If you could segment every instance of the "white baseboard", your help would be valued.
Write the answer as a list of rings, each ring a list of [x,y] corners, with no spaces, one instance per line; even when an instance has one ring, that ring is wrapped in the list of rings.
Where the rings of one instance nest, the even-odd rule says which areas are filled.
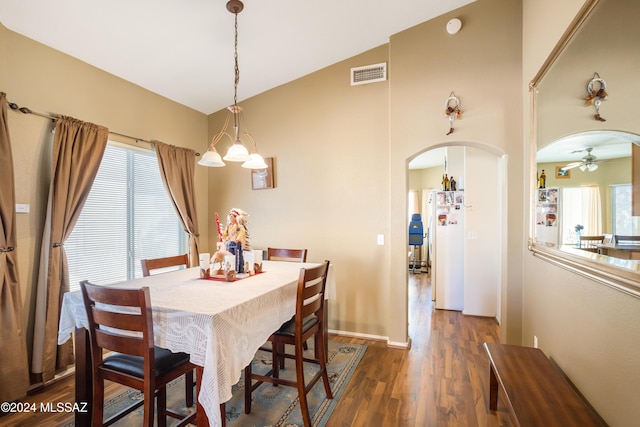
[[[355,332],[335,330],[329,329],[328,332],[335,335],[351,337],[379,341],[385,341],[389,347],[397,348],[401,348],[408,349],[411,345],[411,341],[405,342],[398,342],[390,341],[389,337],[369,334],[364,334]]]

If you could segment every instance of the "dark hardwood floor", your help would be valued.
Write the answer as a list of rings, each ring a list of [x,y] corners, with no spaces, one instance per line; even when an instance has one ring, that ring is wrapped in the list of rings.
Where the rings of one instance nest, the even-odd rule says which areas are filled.
[[[410,350],[388,348],[384,342],[373,342],[345,337],[331,337],[336,340],[368,344],[368,348],[328,422],[328,426],[457,426],[510,426],[506,409],[500,399],[497,413],[489,412],[489,361],[482,346],[484,342],[499,342],[499,326],[495,319],[467,316],[455,311],[435,310],[431,298],[430,277],[426,274],[411,274],[409,282],[409,333],[413,343]]]
[[[333,340],[367,344],[368,348],[327,423],[327,427],[342,426],[418,426],[422,427],[433,426],[510,426],[510,420],[500,396],[498,410],[494,414],[489,409],[489,362],[481,344],[485,342],[499,342],[499,327],[495,319],[466,316],[454,311],[434,310],[431,298],[429,274],[410,274],[409,287],[409,328],[412,345],[410,350],[388,348],[385,342],[332,335]],[[0,416],[0,426],[57,427],[73,417],[69,414],[32,413]],[[74,378],[67,378],[29,396],[25,402],[74,402]],[[113,396],[123,390],[117,385],[110,385],[106,394]]]

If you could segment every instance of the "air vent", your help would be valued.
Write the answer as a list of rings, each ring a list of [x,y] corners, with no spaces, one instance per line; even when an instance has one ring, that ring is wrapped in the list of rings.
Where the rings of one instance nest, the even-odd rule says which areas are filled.
[[[380,63],[364,66],[351,68],[351,85],[358,85],[372,83],[376,82],[385,81],[387,75],[386,71],[387,65],[386,63]]]

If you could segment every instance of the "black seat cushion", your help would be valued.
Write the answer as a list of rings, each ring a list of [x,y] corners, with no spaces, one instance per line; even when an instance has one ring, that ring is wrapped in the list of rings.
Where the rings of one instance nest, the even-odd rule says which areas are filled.
[[[116,353],[104,359],[102,366],[106,368],[129,374],[139,378],[144,378],[144,361],[142,357]],[[183,353],[174,353],[167,349],[155,346],[155,372],[157,377],[170,371],[176,367],[184,363],[189,361],[189,354]]]
[[[295,336],[295,315],[293,318],[283,324],[273,335],[279,335],[293,337]],[[312,315],[304,319],[302,327],[303,333],[309,329],[319,322],[318,316]]]

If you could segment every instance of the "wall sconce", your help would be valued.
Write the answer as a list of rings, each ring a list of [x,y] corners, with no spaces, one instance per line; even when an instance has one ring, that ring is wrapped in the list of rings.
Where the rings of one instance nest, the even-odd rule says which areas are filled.
[[[447,99],[445,103],[445,114],[448,118],[450,123],[450,127],[449,132],[445,135],[448,135],[454,132],[453,122],[457,119],[460,119],[462,113],[460,100],[452,91],[450,95]]]
[[[604,80],[596,72],[593,78],[588,82],[587,86],[587,90],[588,96],[585,98],[587,106],[593,105],[596,109],[596,113],[594,116],[595,119],[602,122],[607,121],[600,114],[600,106],[602,101],[606,100],[608,94],[606,91],[606,84]]]

